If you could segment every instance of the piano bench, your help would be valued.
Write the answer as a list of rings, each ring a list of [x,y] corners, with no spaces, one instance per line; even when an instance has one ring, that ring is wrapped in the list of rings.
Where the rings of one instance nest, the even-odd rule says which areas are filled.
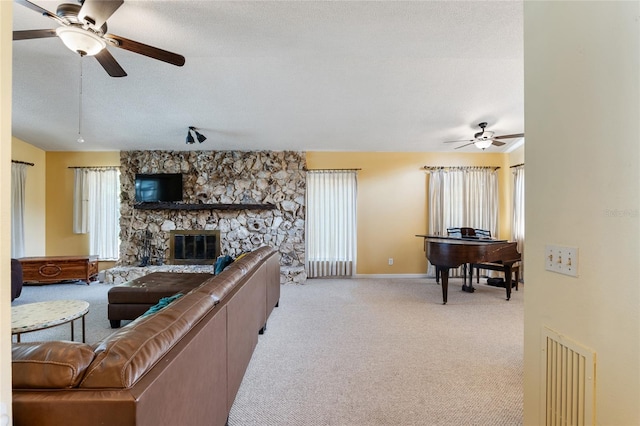
[[[479,283],[480,275],[480,269],[491,270],[506,272],[504,264],[498,263],[475,263],[470,265],[470,273],[472,277],[472,270],[475,266],[477,274],[477,283]],[[515,264],[511,266],[511,271],[515,276],[515,281],[512,282],[512,286],[514,282],[515,282],[515,289],[518,290],[519,280],[519,272],[520,264]]]

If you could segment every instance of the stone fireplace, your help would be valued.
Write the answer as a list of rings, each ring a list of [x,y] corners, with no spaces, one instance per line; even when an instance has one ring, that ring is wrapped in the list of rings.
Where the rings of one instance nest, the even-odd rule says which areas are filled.
[[[169,241],[169,254],[168,263],[173,265],[198,264],[214,264],[217,258],[220,254],[220,230],[171,230]]]
[[[118,264],[109,271],[115,281],[134,279],[134,274],[149,274],[151,268],[167,271],[179,270],[184,271],[210,270],[215,261],[199,264],[201,255],[184,254],[184,259],[171,260],[172,231],[187,230],[206,230],[218,231],[216,253],[204,256],[212,259],[221,253],[233,257],[266,245],[276,248],[280,254],[281,282],[304,282],[306,275],[304,268],[305,248],[305,196],[306,188],[305,153],[292,151],[121,151],[120,232],[121,243]],[[149,206],[135,202],[135,177],[136,173],[180,173],[183,177],[183,200],[168,206]],[[193,243],[197,249],[201,240],[196,237],[191,241],[187,235],[181,243],[187,252]],[[144,256],[150,257],[147,269],[137,267]]]

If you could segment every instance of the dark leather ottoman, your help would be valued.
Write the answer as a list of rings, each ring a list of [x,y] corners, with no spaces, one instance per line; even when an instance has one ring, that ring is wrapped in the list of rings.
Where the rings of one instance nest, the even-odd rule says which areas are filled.
[[[108,292],[108,318],[112,328],[119,328],[121,320],[134,320],[144,313],[151,307],[157,304],[161,298],[173,296],[178,293],[186,293],[199,286],[215,275],[206,273],[153,272],[147,275],[113,287]]]

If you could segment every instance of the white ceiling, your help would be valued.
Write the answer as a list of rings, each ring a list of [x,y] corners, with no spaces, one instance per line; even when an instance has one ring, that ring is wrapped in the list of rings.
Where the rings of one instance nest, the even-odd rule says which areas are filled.
[[[110,78],[93,57],[81,58],[66,48],[58,37],[13,41],[13,136],[49,151],[85,151],[145,149],[370,151],[449,152],[458,144],[442,144],[446,140],[470,139],[482,120],[498,135],[524,132],[523,65],[523,1],[251,1],[127,1],[108,19],[108,32],[184,55],[187,63],[181,68],[113,47],[108,49],[129,75],[122,78]],[[57,28],[56,22],[14,2],[14,30]],[[209,138],[203,144],[185,145],[187,126],[195,126]],[[81,60],[83,72],[81,129],[85,144],[77,144]],[[36,4],[55,13],[58,2],[32,0]],[[505,151],[522,141],[510,138],[504,148],[490,147],[487,152]],[[458,151],[481,152],[471,145]]]

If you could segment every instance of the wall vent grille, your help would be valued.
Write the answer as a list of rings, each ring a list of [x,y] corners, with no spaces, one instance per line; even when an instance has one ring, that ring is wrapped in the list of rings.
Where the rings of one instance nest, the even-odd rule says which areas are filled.
[[[544,395],[544,400],[541,405],[546,426],[566,426],[571,425],[582,426],[593,425],[595,417],[595,374],[596,370],[595,353],[589,349],[548,328],[543,327],[542,339],[542,380]]]

